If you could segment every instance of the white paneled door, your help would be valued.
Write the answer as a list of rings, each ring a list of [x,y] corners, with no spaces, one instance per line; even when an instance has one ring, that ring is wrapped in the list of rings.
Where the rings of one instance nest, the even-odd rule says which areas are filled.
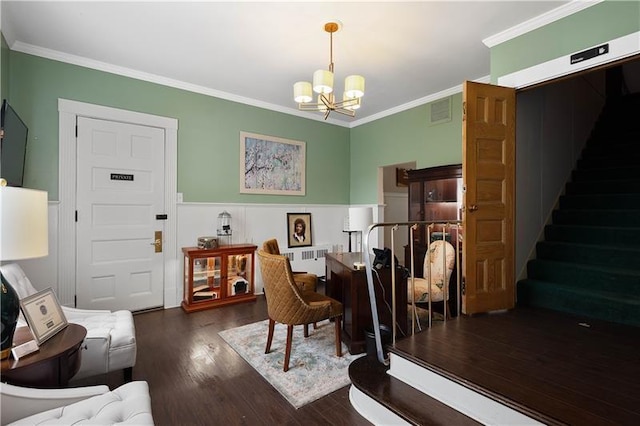
[[[165,135],[164,129],[82,117],[78,117],[77,128],[77,162],[76,285],[77,307],[88,309],[125,309],[133,311],[163,306],[164,270],[163,236],[165,211],[164,200],[164,152]]]

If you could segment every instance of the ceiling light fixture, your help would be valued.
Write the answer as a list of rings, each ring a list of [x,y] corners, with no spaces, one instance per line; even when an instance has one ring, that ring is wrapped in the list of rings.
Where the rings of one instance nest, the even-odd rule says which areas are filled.
[[[307,111],[319,111],[324,112],[324,119],[326,120],[331,112],[334,111],[351,117],[355,117],[355,110],[361,107],[361,98],[364,94],[365,78],[360,75],[350,75],[345,78],[345,82],[343,96],[341,101],[336,101],[333,84],[334,80],[333,45],[333,34],[340,29],[340,25],[336,22],[325,23],[324,30],[330,34],[330,61],[328,70],[321,69],[314,72],[313,77],[313,85],[307,81],[299,81],[294,84],[294,99],[298,104],[300,110]],[[317,103],[313,103],[313,96],[312,91],[318,94]]]

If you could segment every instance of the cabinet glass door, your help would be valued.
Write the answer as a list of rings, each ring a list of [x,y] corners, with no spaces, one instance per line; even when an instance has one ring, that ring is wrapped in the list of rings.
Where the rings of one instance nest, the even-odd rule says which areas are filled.
[[[226,294],[229,296],[244,295],[252,292],[251,278],[250,273],[253,269],[252,260],[252,256],[249,254],[239,254],[235,255],[229,255],[227,258],[227,285]]]
[[[193,283],[192,296],[194,302],[205,301],[209,301],[213,299],[219,299],[221,296],[221,285],[222,279],[221,272],[222,258],[219,256],[211,256],[209,257],[195,258],[193,268]]]

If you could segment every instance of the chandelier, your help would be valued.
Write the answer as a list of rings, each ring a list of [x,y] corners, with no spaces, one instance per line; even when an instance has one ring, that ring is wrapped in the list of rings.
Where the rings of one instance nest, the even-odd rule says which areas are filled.
[[[294,99],[298,104],[299,109],[305,111],[317,111],[324,112],[324,119],[326,120],[331,112],[334,111],[351,117],[355,117],[355,111],[361,106],[361,98],[364,94],[364,89],[365,81],[363,76],[359,75],[350,75],[345,78],[344,90],[341,101],[336,101],[335,93],[333,85],[334,79],[333,46],[333,34],[339,30],[340,26],[337,22],[330,22],[325,24],[324,29],[330,36],[330,61],[328,70],[321,69],[314,72],[313,77],[313,85],[307,81],[299,81],[294,84]],[[317,93],[317,102],[313,103],[313,92]]]

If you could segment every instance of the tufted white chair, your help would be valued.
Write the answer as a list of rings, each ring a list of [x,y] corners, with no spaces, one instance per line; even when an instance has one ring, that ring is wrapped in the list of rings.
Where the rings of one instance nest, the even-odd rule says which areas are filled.
[[[408,299],[410,303],[414,299],[416,303],[427,302],[431,292],[431,302],[442,302],[444,299],[444,282],[449,283],[455,263],[455,249],[449,242],[438,240],[431,243],[425,256],[423,270],[424,278],[415,278],[414,291],[413,298],[411,292],[411,285],[408,286]],[[427,277],[429,270],[431,274],[430,285]],[[447,295],[447,300],[449,299],[449,295]]]
[[[24,425],[57,424],[65,425],[88,424],[113,425],[118,424],[153,425],[150,396],[147,382],[138,381],[125,384],[112,391],[105,385],[59,389],[39,389],[20,387],[0,382],[0,399],[1,407],[0,420],[2,425]]]
[[[87,329],[87,334],[82,346],[81,366],[78,372],[71,380],[74,380],[118,370],[124,370],[125,381],[132,381],[132,369],[135,364],[137,347],[133,317],[130,311],[122,310],[113,312],[106,310],[89,310],[79,309],[61,306],[68,322],[81,325]],[[0,266],[0,271],[7,282],[14,288],[20,299],[37,292],[22,269],[18,264],[13,263]],[[26,325],[21,313],[20,325]]]

